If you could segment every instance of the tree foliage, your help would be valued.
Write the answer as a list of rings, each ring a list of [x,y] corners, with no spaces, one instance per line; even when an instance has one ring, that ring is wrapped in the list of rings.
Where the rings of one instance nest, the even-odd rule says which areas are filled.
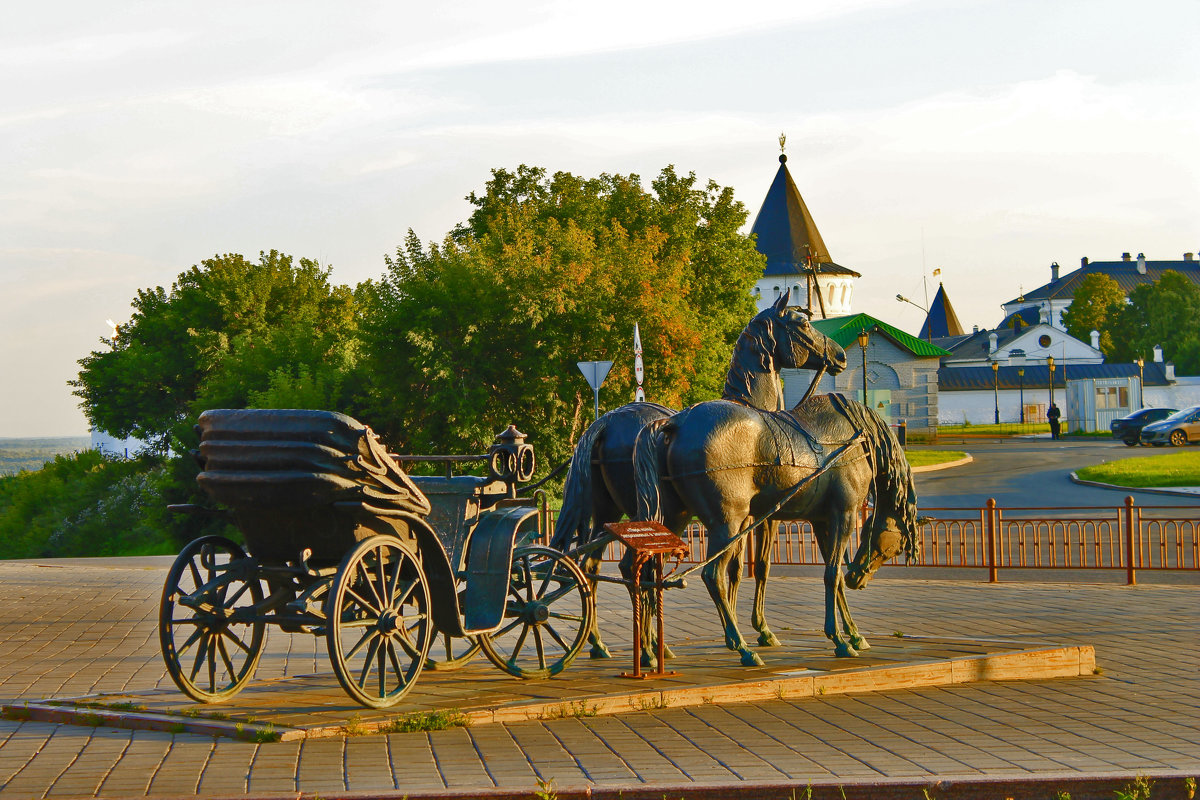
[[[136,436],[165,453],[172,435],[188,430],[191,418],[207,407],[242,407],[252,403],[292,402],[297,398],[324,407],[338,407],[343,403],[342,388],[355,359],[355,301],[349,288],[329,284],[329,271],[307,258],[294,265],[292,258],[273,250],[253,262],[237,254],[215,256],[179,275],[169,291],[162,287],[140,290],[133,302],[133,315],[113,339],[102,340],[108,347],[81,358],[79,378],[71,383],[91,424],[118,436]]]
[[[163,494],[169,481],[166,466],[151,459],[119,459],[90,450],[75,454],[58,456],[37,471],[25,471],[13,476],[0,477],[0,558],[22,558],[162,554],[179,548],[165,532],[170,524]]]
[[[1129,303],[1123,307],[1112,323],[1111,328],[1114,343],[1113,360],[1130,361],[1140,357],[1149,360],[1152,356],[1154,345],[1162,345],[1165,360],[1174,361],[1179,374],[1197,374],[1200,370],[1200,286],[1178,272],[1167,270],[1155,283],[1138,285],[1129,295]]]
[[[601,397],[610,408],[632,397],[632,329],[639,322],[645,350],[647,397],[673,405],[718,396],[733,342],[755,309],[749,291],[763,264],[751,240],[739,233],[747,212],[728,189],[712,184],[698,189],[694,175],[680,176],[668,166],[645,191],[637,175],[603,175],[590,179],[523,166],[514,173],[496,169],[483,194],[468,196],[476,210],[439,245],[423,245],[412,232],[387,262],[387,274],[373,287],[370,313],[364,315],[364,342],[371,383],[371,420],[395,445],[409,452],[479,452],[510,422],[532,436],[544,459],[564,460],[574,439],[590,419],[591,394],[574,362],[596,360],[615,361]]]
[[[1125,293],[1114,279],[1104,273],[1093,273],[1084,278],[1075,292],[1071,304],[1061,315],[1068,334],[1082,341],[1089,342],[1092,330],[1100,331],[1100,349],[1107,356],[1111,356],[1114,351],[1112,328],[1125,306]]]

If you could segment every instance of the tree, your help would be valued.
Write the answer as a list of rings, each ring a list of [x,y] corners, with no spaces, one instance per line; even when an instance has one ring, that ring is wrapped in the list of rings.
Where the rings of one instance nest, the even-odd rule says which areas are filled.
[[[552,463],[566,458],[575,437],[590,420],[590,394],[574,363],[581,360],[615,361],[603,393],[612,407],[632,398],[632,328],[641,325],[649,397],[672,405],[718,396],[733,342],[755,309],[749,291],[763,264],[750,239],[738,232],[747,212],[728,190],[712,184],[697,190],[694,175],[680,177],[668,166],[646,192],[637,176],[604,175],[589,179],[522,166],[514,173],[496,169],[484,195],[469,195],[476,210],[439,245],[424,246],[412,231],[388,263],[387,275],[373,286],[370,313],[364,315],[364,347],[372,393],[370,417],[394,445],[411,452],[480,452],[505,425],[516,422]]]
[[[1167,269],[1156,283],[1138,285],[1129,295],[1130,303],[1122,309],[1113,326],[1114,360],[1130,361],[1140,357],[1149,359],[1156,344],[1162,346],[1166,360],[1173,360],[1181,374],[1191,374],[1200,371],[1200,286],[1178,272]]]
[[[288,380],[313,381],[313,375],[321,375],[322,386],[332,394],[321,400],[336,408],[341,382],[334,378],[353,363],[356,305],[350,288],[329,284],[329,271],[307,258],[294,265],[291,257],[271,250],[254,263],[237,254],[215,256],[179,275],[169,291],[161,287],[140,290],[132,303],[134,313],[113,339],[102,340],[110,349],[95,351],[80,360],[79,378],[71,383],[91,424],[119,436],[137,436],[165,454],[172,436],[190,430],[190,420],[205,407],[243,407],[253,399],[264,403],[285,395]]]
[[[1090,341],[1091,331],[1095,330],[1100,332],[1100,349],[1107,357],[1114,353],[1112,329],[1117,318],[1122,312],[1126,303],[1125,294],[1118,283],[1108,275],[1101,273],[1093,273],[1084,278],[1075,292],[1071,304],[1061,315],[1068,334],[1082,341]]]

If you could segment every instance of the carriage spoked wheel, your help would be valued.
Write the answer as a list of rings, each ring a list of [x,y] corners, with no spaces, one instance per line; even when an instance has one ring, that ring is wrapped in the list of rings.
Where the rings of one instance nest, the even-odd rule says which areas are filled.
[[[427,579],[414,554],[394,536],[376,535],[362,541],[344,557],[327,599],[325,610],[328,621],[326,630],[328,649],[334,672],[345,691],[358,702],[368,707],[383,708],[394,705],[411,689],[423,668],[435,631],[430,613],[430,599]]]
[[[473,659],[480,652],[480,646],[475,636],[459,637],[439,632],[435,637],[426,659],[425,668],[437,671],[449,671],[459,669]]]
[[[178,555],[167,577],[161,598],[159,621],[160,646],[170,676],[185,695],[201,703],[216,703],[231,697],[243,688],[253,675],[261,654],[265,635],[265,622],[255,620],[255,606],[263,600],[262,585],[255,575],[239,563],[246,560],[246,554],[237,544],[221,536],[205,536],[190,542]]]
[[[493,664],[519,678],[528,679],[546,678],[558,674],[572,662],[584,645],[595,615],[595,601],[591,586],[576,563],[558,550],[540,545],[529,545],[516,548],[512,564],[503,622],[495,633],[479,635],[478,640],[484,653]]]

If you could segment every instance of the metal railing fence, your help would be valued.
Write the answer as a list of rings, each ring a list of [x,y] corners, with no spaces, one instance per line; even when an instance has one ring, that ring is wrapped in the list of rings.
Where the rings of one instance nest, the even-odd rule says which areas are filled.
[[[1193,506],[1137,506],[1131,496],[1119,507],[998,507],[992,499],[982,508],[921,508],[921,555],[908,566],[986,569],[990,582],[998,582],[1000,569],[1076,569],[1125,571],[1127,584],[1136,584],[1137,571],[1200,570],[1200,508]],[[777,523],[772,548],[772,564],[805,566],[825,564],[810,524],[801,520]],[[690,547],[689,563],[701,562],[707,553],[704,526],[693,522],[683,534]],[[606,560],[620,557],[620,544],[612,543],[605,554]],[[744,556],[748,569],[752,566],[753,548],[746,548]],[[902,555],[888,564],[905,564]]]

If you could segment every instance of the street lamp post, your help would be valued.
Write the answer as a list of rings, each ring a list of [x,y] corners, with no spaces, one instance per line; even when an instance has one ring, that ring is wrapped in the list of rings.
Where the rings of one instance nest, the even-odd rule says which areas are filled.
[[[1025,409],[1023,399],[1023,385],[1024,367],[1020,367],[1018,370],[1020,398],[1020,421],[1023,425],[1026,421],[1025,414]]]
[[[868,405],[868,388],[867,365],[867,347],[869,343],[869,335],[866,329],[862,329],[858,335],[857,340],[862,350],[862,376],[863,406]]]
[[[1139,409],[1144,408],[1144,361],[1143,357],[1139,355],[1136,362],[1139,370]]]
[[[926,328],[927,332],[927,338],[931,343],[932,339],[932,325],[928,324],[929,310],[898,293],[896,296],[897,301],[910,304],[926,313],[927,317],[927,324]]]
[[[991,365],[993,371],[994,381],[994,410],[995,414],[994,419],[995,424],[999,425],[1000,421],[998,403],[998,374],[999,366],[998,362],[993,361]]]
[[[1054,406],[1054,376],[1055,366],[1053,356],[1047,356],[1048,374],[1048,383],[1050,406]]]

